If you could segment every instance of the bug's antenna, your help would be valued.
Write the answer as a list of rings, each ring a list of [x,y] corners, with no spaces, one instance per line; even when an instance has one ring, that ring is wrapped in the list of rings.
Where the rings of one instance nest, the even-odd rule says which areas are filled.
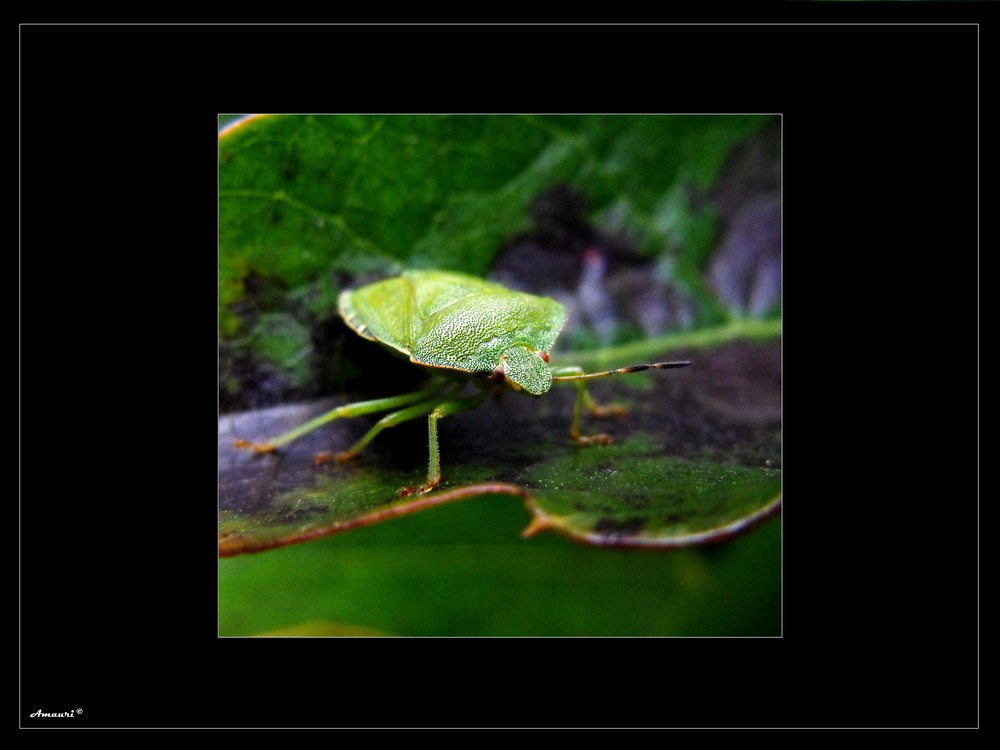
[[[638,372],[650,369],[669,369],[689,366],[693,363],[690,361],[674,361],[672,362],[665,362],[635,365],[603,372],[586,374],[582,373],[578,374],[555,376],[551,379],[554,381],[564,381],[589,379],[605,377],[620,374],[624,374]]]

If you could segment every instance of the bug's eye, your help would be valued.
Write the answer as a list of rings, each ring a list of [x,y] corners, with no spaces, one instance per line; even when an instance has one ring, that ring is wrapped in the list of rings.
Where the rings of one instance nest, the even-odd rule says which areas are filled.
[[[547,363],[550,361],[549,354],[548,352],[543,351],[541,352],[537,352],[537,354],[541,359]]]

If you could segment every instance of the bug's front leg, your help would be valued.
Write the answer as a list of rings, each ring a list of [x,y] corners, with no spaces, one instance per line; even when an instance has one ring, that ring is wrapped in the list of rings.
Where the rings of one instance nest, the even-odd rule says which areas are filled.
[[[610,417],[619,417],[627,414],[627,409],[621,405],[602,406],[595,403],[584,380],[575,380],[577,388],[577,398],[575,402],[573,416],[570,429],[570,438],[579,445],[609,444],[613,441],[609,435],[602,433],[587,436],[581,435],[580,428],[584,408],[592,415],[599,418]],[[559,376],[572,376],[581,375],[585,372],[580,367],[567,367],[558,369],[553,374]]]
[[[428,414],[428,470],[425,484],[415,487],[404,487],[400,489],[400,495],[404,497],[412,495],[424,494],[433,490],[439,485],[441,480],[440,459],[437,430],[437,422],[443,417],[478,407],[489,394],[488,390],[483,393],[463,398],[458,398],[440,403]]]
[[[613,441],[609,434],[601,433],[585,436],[581,435],[580,430],[582,412],[585,407],[593,414],[595,409],[601,408],[595,406],[584,382],[577,382],[578,393],[574,408],[573,418],[570,429],[570,438],[579,445],[589,445],[596,444],[607,445]],[[600,417],[605,415],[611,409],[601,409]]]

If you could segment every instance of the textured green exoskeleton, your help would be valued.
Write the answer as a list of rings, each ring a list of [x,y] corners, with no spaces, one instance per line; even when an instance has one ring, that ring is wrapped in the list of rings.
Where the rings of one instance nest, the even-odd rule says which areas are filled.
[[[537,397],[547,392],[554,382],[576,380],[579,390],[570,431],[571,439],[582,445],[611,442],[607,435],[580,436],[579,427],[583,407],[598,416],[624,413],[620,407],[601,408],[593,403],[583,380],[655,368],[664,369],[690,365],[687,361],[638,365],[600,373],[585,374],[580,368],[550,369],[548,354],[567,318],[566,307],[553,299],[512,291],[500,285],[474,277],[446,271],[424,270],[410,272],[339,295],[339,310],[346,323],[358,334],[442,376],[428,387],[410,394],[341,406],[275,439],[259,443],[239,441],[235,445],[267,453],[334,419],[388,411],[352,448],[336,454],[319,454],[317,464],[329,460],[340,462],[355,457],[381,430],[415,418],[428,416],[429,459],[427,481],[419,487],[401,489],[403,495],[426,493],[438,486],[441,477],[436,422],[445,416],[477,407],[495,388],[506,388]],[[468,396],[459,395],[469,381],[478,386],[478,392]]]

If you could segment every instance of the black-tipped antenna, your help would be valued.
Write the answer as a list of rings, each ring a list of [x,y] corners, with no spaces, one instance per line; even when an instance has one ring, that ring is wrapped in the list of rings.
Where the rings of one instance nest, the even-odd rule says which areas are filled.
[[[551,379],[554,381],[563,381],[589,379],[605,377],[620,374],[624,374],[638,372],[650,369],[669,369],[689,366],[693,363],[690,361],[675,361],[671,362],[664,362],[649,364],[640,364],[608,371],[596,373],[555,376]]]

